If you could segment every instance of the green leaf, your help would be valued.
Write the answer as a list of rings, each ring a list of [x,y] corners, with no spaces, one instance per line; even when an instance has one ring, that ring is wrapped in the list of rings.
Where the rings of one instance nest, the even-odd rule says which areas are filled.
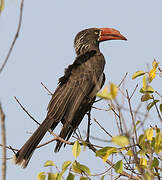
[[[123,171],[123,161],[121,160],[117,162],[117,164],[116,162],[114,166],[116,174],[117,173],[122,173]]]
[[[139,137],[139,144],[141,145],[145,142],[145,138],[143,134],[142,133]]]
[[[49,160],[44,163],[44,167],[52,166],[56,166],[53,161]]]
[[[132,75],[132,79],[134,79],[145,74],[145,72],[143,71],[137,71]]]
[[[72,162],[70,161],[65,161],[62,166],[62,169],[67,169],[68,167]]]
[[[81,177],[80,180],[87,180],[89,179],[85,177]]]
[[[49,172],[48,175],[48,180],[56,180],[56,177],[54,173]]]
[[[38,180],[45,180],[45,175],[46,177],[45,172],[40,172],[37,177]]]
[[[108,149],[105,156],[102,157],[104,158],[102,158],[105,163],[106,161],[110,155],[117,152],[117,148],[115,147],[111,147],[113,148]]]
[[[159,108],[162,114],[162,102],[159,106]]]
[[[73,162],[72,166],[72,170],[76,173],[77,173],[81,174],[82,172],[83,171],[78,168],[78,162],[74,161],[76,162]]]
[[[83,172],[88,173],[86,174],[91,175],[90,169],[86,166],[82,164],[78,163],[80,162],[75,161],[72,165],[72,168],[74,172],[82,174],[81,173]]]
[[[104,174],[101,178],[101,180],[104,180],[105,175]]]
[[[97,151],[96,152],[96,156],[98,156],[102,157],[106,155],[107,151],[115,147],[111,147],[107,146],[108,147],[105,147]]]
[[[158,100],[154,100],[154,101],[150,103],[147,105],[147,109],[148,111],[158,102],[160,101]]]
[[[138,120],[135,125],[134,128],[134,132],[136,129],[137,125],[141,123],[142,122]]]
[[[152,180],[152,178],[150,174],[151,173],[146,172],[144,175],[144,179],[147,180]]]
[[[73,156],[76,158],[78,157],[81,151],[81,149],[80,145],[78,141],[75,141],[75,142],[72,149]]]
[[[159,165],[159,161],[155,156],[154,159],[153,159],[151,167],[158,167]]]
[[[114,136],[113,138],[112,136],[112,141],[113,143],[122,147],[127,146],[125,145],[129,145],[129,141],[127,137],[125,136]]]
[[[147,101],[150,99],[152,99],[152,96],[148,93],[144,94],[141,98],[141,100],[142,102]]]
[[[65,161],[62,166],[62,171],[59,173],[58,180],[61,180],[63,175],[67,169],[68,167],[72,162],[70,161]]]
[[[75,176],[71,173],[70,172],[66,180],[74,180]]]
[[[152,137],[151,145],[153,149],[154,148],[155,150],[155,137]]]
[[[77,162],[77,167],[82,171],[86,173],[90,176],[91,174],[90,169],[86,166],[82,164],[78,163]]]

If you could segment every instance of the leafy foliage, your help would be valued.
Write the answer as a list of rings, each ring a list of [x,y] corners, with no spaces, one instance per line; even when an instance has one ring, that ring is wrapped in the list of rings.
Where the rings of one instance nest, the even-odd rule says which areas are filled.
[[[116,120],[119,134],[115,135],[110,135],[106,129],[100,125],[101,129],[109,135],[109,140],[104,144],[106,145],[101,147],[98,143],[97,148],[89,142],[85,141],[81,138],[77,138],[72,148],[72,153],[74,157],[74,161],[71,160],[63,162],[61,170],[52,161],[48,161],[43,165],[46,167],[52,167],[56,169],[55,173],[51,172],[41,172],[38,175],[38,180],[45,180],[46,177],[50,180],[59,180],[63,179],[70,180],[74,180],[76,176],[80,178],[80,180],[85,180],[92,179],[96,176],[100,176],[100,180],[107,179],[107,176],[110,176],[110,169],[111,171],[112,177],[117,175],[116,179],[122,176],[133,179],[144,179],[151,180],[156,178],[159,179],[162,175],[160,171],[161,158],[160,154],[162,150],[162,133],[160,128],[156,126],[152,126],[151,121],[149,127],[144,127],[144,123],[145,119],[143,121],[140,117],[137,110],[133,112],[131,99],[134,94],[136,89],[134,90],[133,94],[129,97],[129,93],[125,94],[123,90],[120,89],[121,82],[118,86],[113,83],[110,83],[109,87],[107,86],[101,91],[97,95],[98,97],[103,99],[107,101],[109,106],[108,111],[113,111]],[[145,115],[142,111],[141,114],[145,117],[148,117],[148,113],[154,109],[158,116],[158,117],[162,123],[161,117],[162,109],[161,95],[156,89],[151,86],[152,81],[159,75],[157,74],[162,74],[162,72],[159,67],[159,64],[155,59],[152,63],[152,67],[150,71],[146,72],[141,70],[134,73],[132,77],[133,80],[137,78],[142,77],[141,86],[139,92],[140,97],[141,95],[141,104],[145,105],[144,101],[148,104],[145,107],[147,114]],[[84,164],[78,161],[80,153],[82,153],[81,146],[83,146],[83,152],[88,148],[94,152],[97,158],[101,158],[104,166],[109,165],[106,171],[99,174],[92,174],[89,167],[87,166],[87,162]],[[122,113],[124,106],[120,104],[117,98],[120,92],[127,99],[128,103],[128,109],[126,113],[126,117],[132,126],[128,131],[125,121],[124,116]],[[129,112],[131,116],[128,116]]]

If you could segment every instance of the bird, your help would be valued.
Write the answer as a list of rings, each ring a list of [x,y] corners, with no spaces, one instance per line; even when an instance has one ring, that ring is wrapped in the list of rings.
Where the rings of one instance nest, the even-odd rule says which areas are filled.
[[[81,31],[77,34],[74,40],[74,46],[76,54],[76,57],[73,63],[71,64],[65,69],[64,74],[58,81],[58,85],[52,96],[47,109],[47,114],[45,119],[31,136],[16,154],[14,155],[13,160],[15,164],[19,165],[23,168],[26,168],[33,153],[40,142],[46,133],[49,129],[53,131],[60,122],[63,124],[62,128],[59,135],[61,138],[68,141],[72,134],[78,127],[85,115],[91,108],[95,100],[97,92],[101,89],[104,84],[105,80],[104,68],[105,66],[105,59],[103,55],[100,51],[99,46],[100,42],[111,40],[127,40],[119,31],[113,28],[90,28]],[[63,141],[57,140],[56,146],[54,151],[58,152],[63,144]]]

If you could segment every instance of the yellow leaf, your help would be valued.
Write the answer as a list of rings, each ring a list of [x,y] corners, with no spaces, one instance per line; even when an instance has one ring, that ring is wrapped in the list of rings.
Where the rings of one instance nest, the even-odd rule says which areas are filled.
[[[82,173],[82,170],[79,169],[77,165],[79,163],[75,161],[76,162],[73,162],[72,166],[72,170],[77,173]]]
[[[133,156],[133,154],[132,150],[128,150],[126,154],[126,155],[131,156]]]
[[[155,90],[149,85],[147,85],[145,92],[149,93],[153,93]]]
[[[141,100],[142,102],[147,101],[150,99],[152,99],[152,96],[148,93],[144,94],[141,98]]]
[[[45,172],[41,172],[37,175],[37,179],[40,180],[45,180],[45,175],[46,177]]]
[[[153,136],[153,128],[150,128],[146,130],[145,133],[146,139],[151,141]]]
[[[71,173],[70,172],[66,180],[74,180],[75,176]]]
[[[48,172],[48,180],[56,180],[56,176],[57,178],[56,174],[52,173],[53,172]]]
[[[86,151],[87,143],[84,141],[82,141],[83,147],[83,151]]]
[[[158,155],[160,152],[161,150],[162,152],[162,132],[156,132],[155,143],[155,151]]]
[[[82,164],[81,165],[78,161],[77,164],[77,166],[82,172],[87,173],[90,177],[91,174],[90,169],[86,166]]]
[[[72,162],[70,161],[65,161],[62,166],[62,169],[67,169],[68,167]]]
[[[116,85],[112,83],[110,83],[110,93],[112,97],[112,99],[115,99],[117,95],[118,89]]]
[[[4,7],[4,0],[0,0],[0,13],[3,11]]]
[[[96,96],[101,97],[99,98],[111,100],[112,98],[110,93],[108,93],[108,86],[104,86],[106,87],[101,91],[96,94]]]
[[[53,161],[49,160],[44,163],[44,167],[52,166],[56,166]]]
[[[134,79],[145,74],[145,72],[143,71],[137,71],[133,74],[132,79]]]
[[[146,79],[146,75],[144,75],[143,78],[143,89],[145,92],[147,84]]]
[[[118,161],[116,164],[115,162],[114,168],[116,173],[122,173],[123,171],[123,161],[122,160]]]
[[[151,69],[149,72],[149,77],[148,80],[150,84],[152,81],[156,76],[156,69]]]
[[[152,68],[149,72],[149,76],[148,81],[151,82],[152,82],[152,81],[156,76],[156,71],[159,63],[155,60],[152,62]]]
[[[112,141],[113,143],[122,147],[128,145],[129,143],[129,141],[127,137],[125,136],[114,136],[116,137],[112,137]]]
[[[153,60],[152,65],[153,69],[157,69],[159,62],[157,62],[154,58],[154,62]]]
[[[141,159],[140,157],[140,165],[146,167],[147,165],[147,160],[146,159],[142,157]]]
[[[81,151],[81,149],[80,145],[78,141],[75,141],[75,142],[72,149],[73,156],[76,158],[78,157]]]
[[[103,160],[105,163],[108,158],[112,153],[116,153],[117,152],[117,148],[113,147],[112,147],[108,149],[105,156],[103,156]]]

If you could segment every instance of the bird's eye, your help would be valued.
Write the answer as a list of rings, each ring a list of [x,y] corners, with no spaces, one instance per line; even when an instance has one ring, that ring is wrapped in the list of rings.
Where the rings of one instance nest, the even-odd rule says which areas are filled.
[[[97,35],[100,33],[97,31],[93,32]]]

